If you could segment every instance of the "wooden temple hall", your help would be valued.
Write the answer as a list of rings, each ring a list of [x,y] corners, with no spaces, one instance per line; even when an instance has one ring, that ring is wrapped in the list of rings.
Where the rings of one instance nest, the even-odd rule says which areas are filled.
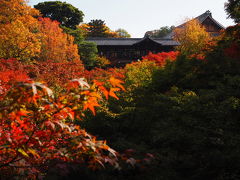
[[[162,38],[151,38],[148,34],[143,38],[88,38],[87,41],[94,42],[97,44],[98,52],[100,56],[104,56],[111,61],[113,65],[118,66],[124,65],[133,61],[135,61],[146,55],[150,52],[154,53],[163,52],[173,51],[175,47],[180,44],[173,39],[174,33],[172,32],[166,36]],[[199,21],[200,24],[205,27],[207,32],[208,32],[213,36],[218,36],[221,30],[225,29],[220,23],[213,19],[212,15],[210,11],[206,11],[206,12],[195,18]],[[185,23],[176,27],[178,28],[184,28]]]
[[[173,48],[179,44],[175,41],[170,39],[155,39],[148,37],[144,37],[146,38],[96,38],[86,39],[89,41],[94,42],[97,44],[98,52],[100,56],[104,56],[109,59],[112,63],[116,65],[120,65],[128,63],[136,60],[141,59],[141,57],[146,55],[150,52],[155,53],[166,51],[171,51],[175,49]]]

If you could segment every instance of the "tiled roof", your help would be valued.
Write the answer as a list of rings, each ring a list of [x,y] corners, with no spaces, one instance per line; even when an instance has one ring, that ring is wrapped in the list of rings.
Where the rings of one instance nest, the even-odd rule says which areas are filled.
[[[180,45],[178,42],[171,39],[154,39],[155,41],[163,45],[164,46],[176,46]]]
[[[222,29],[224,29],[226,28],[214,19],[213,20],[212,15],[210,11],[209,10],[204,13],[193,19],[197,19],[200,23],[202,23],[208,18],[209,18],[218,26]],[[171,32],[165,36],[164,39],[172,39],[174,34],[175,33]],[[187,23],[184,23],[180,25],[175,28],[183,27],[185,27],[183,26]]]
[[[94,42],[99,46],[131,46],[135,44],[139,43],[146,39],[147,38],[89,38],[85,41]],[[171,39],[165,39],[153,38],[149,38],[149,40],[154,41],[154,42],[164,46],[176,46],[180,44]]]
[[[216,25],[223,29],[224,29],[226,28],[214,19],[212,18],[212,14],[208,9],[206,12],[195,18],[196,19],[201,23],[203,23],[208,17],[213,21],[214,21]]]
[[[90,38],[86,39],[87,41],[94,42],[99,46],[109,46],[107,45],[115,46],[128,45],[132,45],[139,41],[140,40],[142,39],[140,38]]]

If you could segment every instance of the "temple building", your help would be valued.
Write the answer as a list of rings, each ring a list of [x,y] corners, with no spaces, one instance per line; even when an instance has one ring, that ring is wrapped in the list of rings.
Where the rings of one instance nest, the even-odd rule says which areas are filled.
[[[89,41],[94,42],[97,44],[98,52],[100,56],[104,56],[111,61],[111,63],[117,66],[121,66],[136,60],[141,59],[141,57],[146,55],[150,52],[155,53],[166,51],[171,51],[175,49],[173,48],[179,44],[175,41],[171,39],[153,39],[149,37],[145,37],[143,38],[90,38],[86,40]]]
[[[166,52],[174,50],[175,47],[180,44],[173,39],[173,31],[166,36],[162,38],[153,38],[146,36],[143,38],[90,38],[86,39],[87,41],[97,43],[98,52],[100,56],[104,56],[110,60],[113,65],[118,66],[122,66],[133,61],[135,61],[148,54],[149,52],[156,53],[165,51]],[[213,36],[218,36],[221,30],[225,29],[220,23],[213,19],[212,15],[210,11],[206,11],[206,12],[195,18],[205,27],[207,32],[208,32]],[[176,27],[179,28],[184,27],[185,23]]]
[[[197,19],[202,26],[204,26],[207,32],[210,33],[211,36],[214,37],[219,35],[221,31],[225,29],[225,27],[218,22],[214,19],[213,20],[212,14],[209,10],[199,16],[193,19]],[[166,36],[163,38],[169,39],[173,39],[174,33],[172,32],[170,33]],[[184,28],[184,27],[186,23],[185,23],[183,24],[182,24],[176,27],[177,28]]]

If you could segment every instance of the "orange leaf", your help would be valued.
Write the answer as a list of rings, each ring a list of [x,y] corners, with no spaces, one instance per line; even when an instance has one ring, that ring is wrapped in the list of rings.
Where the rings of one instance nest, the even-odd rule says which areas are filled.
[[[91,110],[94,115],[97,114],[95,112],[95,108],[93,107],[101,106],[95,101],[89,101],[87,102],[86,102],[83,108],[83,111],[87,109]]]
[[[95,80],[93,80],[94,84],[97,86],[101,86],[105,83]]]
[[[120,91],[120,88],[111,88],[109,92],[109,96],[111,96],[119,100],[120,99],[116,96],[115,92],[117,91]]]
[[[111,77],[110,80],[109,80],[113,87],[118,87],[125,91],[125,89],[122,85],[123,82],[124,84],[124,82],[120,80],[113,77]]]
[[[15,114],[18,116],[27,116],[28,112],[29,114],[30,112],[22,109],[22,110],[19,111]]]
[[[106,99],[108,99],[109,92],[107,90],[104,86],[100,86],[99,88],[104,95],[105,95]]]

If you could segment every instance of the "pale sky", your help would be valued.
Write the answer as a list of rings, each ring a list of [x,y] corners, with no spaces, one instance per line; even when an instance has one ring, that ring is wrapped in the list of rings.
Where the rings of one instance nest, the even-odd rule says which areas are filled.
[[[85,14],[84,18],[84,22],[88,22],[93,19],[99,19],[104,20],[106,24],[110,29],[115,30],[119,28],[122,28],[126,30],[130,33],[132,37],[143,37],[146,31],[157,29],[163,26],[179,25],[187,18],[192,18],[197,16],[205,12],[205,11],[210,10],[212,13],[213,18],[226,27],[234,24],[232,20],[227,18],[227,16],[224,10],[224,3],[228,0],[66,0],[62,2],[66,2],[76,7],[80,10]],[[53,0],[29,0],[29,5],[32,6],[44,1],[55,1]]]

